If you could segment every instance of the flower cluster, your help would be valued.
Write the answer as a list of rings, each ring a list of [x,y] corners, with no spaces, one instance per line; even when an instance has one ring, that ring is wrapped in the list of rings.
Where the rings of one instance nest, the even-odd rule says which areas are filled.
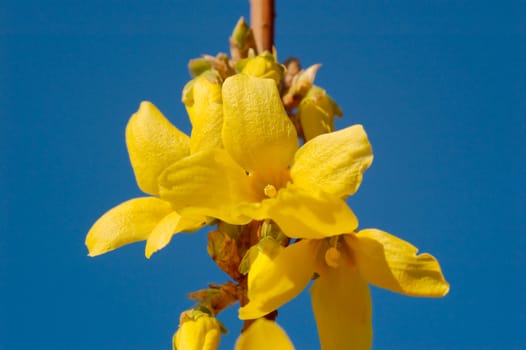
[[[369,284],[408,295],[434,297],[444,296],[450,290],[436,259],[428,254],[417,255],[417,248],[386,232],[376,229],[358,229],[358,219],[345,201],[358,190],[364,173],[373,161],[372,149],[363,127],[357,124],[335,132],[333,119],[343,113],[323,89],[313,84],[319,64],[302,71],[298,60],[290,60],[284,65],[279,64],[274,54],[266,52],[257,54],[253,46],[250,29],[240,20],[231,39],[231,55],[206,56],[189,62],[193,79],[183,88],[183,98],[192,126],[191,136],[186,135],[171,124],[151,102],[143,102],[126,127],[126,143],[138,186],[147,196],[129,200],[108,211],[93,225],[85,240],[91,256],[96,256],[134,242],[146,241],[146,257],[165,247],[176,233],[195,231],[205,226],[215,226],[209,234],[208,252],[212,258],[232,280],[189,294],[198,304],[181,315],[180,326],[173,339],[174,349],[216,349],[225,330],[216,317],[224,308],[240,302],[239,318],[246,322],[235,349],[294,349],[284,331],[275,322],[276,310],[299,294],[313,280],[310,292],[322,350],[369,349],[372,343],[371,305]]]

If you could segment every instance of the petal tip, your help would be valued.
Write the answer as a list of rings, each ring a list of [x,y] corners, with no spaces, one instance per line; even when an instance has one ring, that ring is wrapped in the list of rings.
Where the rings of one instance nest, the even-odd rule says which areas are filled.
[[[238,314],[238,318],[241,320],[248,320],[257,319],[265,315],[267,313],[261,312],[256,306],[255,308],[254,303],[249,303],[239,309]]]
[[[152,255],[156,253],[158,250],[159,249],[154,249],[148,246],[148,244],[147,243],[145,250],[145,257],[148,259],[150,259]]]
[[[450,291],[450,284],[447,282],[445,282],[443,287],[441,288],[441,292],[440,297],[443,297],[447,295]]]
[[[144,108],[153,106],[153,103],[149,101],[145,100],[144,100],[140,102],[140,104],[139,108]]]
[[[100,249],[96,250],[97,249],[92,249],[88,248],[88,252],[87,256],[92,258],[103,254],[106,252]]]

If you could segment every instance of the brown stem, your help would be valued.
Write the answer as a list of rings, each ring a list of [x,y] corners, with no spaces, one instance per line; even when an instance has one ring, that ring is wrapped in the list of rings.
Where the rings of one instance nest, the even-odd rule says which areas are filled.
[[[267,51],[271,52],[274,44],[274,21],[275,17],[274,0],[250,0],[250,5],[251,27],[253,31],[258,51],[260,53]]]

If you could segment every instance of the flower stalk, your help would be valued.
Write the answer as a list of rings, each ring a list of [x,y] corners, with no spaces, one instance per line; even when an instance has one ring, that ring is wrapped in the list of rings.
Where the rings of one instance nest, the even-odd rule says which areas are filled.
[[[274,0],[250,0],[250,15],[251,25],[254,35],[258,51],[260,53],[267,51],[272,53],[274,42],[274,27],[275,11]]]

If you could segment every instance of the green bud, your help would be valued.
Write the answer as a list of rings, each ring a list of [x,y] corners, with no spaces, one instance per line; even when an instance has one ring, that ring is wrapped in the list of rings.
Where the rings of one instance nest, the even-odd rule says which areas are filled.
[[[208,60],[205,58],[198,58],[194,59],[191,59],[188,64],[188,68],[191,76],[195,77],[212,68],[212,63]]]
[[[191,76],[195,78],[209,70],[216,71],[223,80],[230,76],[236,73],[232,68],[230,64],[230,58],[224,53],[219,53],[215,56],[211,56],[206,54],[201,57],[190,60],[188,64],[188,68]]]
[[[251,29],[250,28],[244,19],[244,17],[241,17],[236,24],[231,37],[233,42],[239,47],[243,47],[246,43],[247,37],[249,37],[251,33]]]
[[[251,28],[248,26],[243,17],[241,17],[237,23],[234,29],[230,38],[230,47],[232,60],[235,62],[247,57],[250,49],[256,49],[255,40]]]

